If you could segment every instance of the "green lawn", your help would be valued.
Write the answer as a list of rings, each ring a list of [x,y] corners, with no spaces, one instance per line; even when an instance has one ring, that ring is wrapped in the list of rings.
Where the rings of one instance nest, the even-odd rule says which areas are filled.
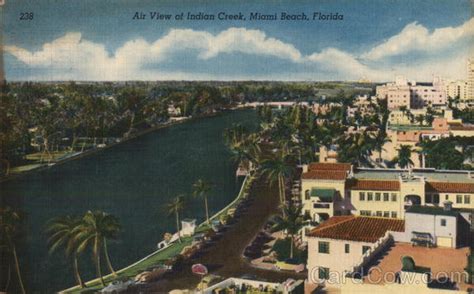
[[[176,242],[171,245],[167,248],[150,256],[134,265],[117,271],[118,277],[114,277],[111,275],[104,276],[104,280],[106,285],[115,280],[124,280],[133,279],[138,274],[151,267],[162,264],[167,260],[178,255],[186,246],[191,246],[193,238],[191,237],[182,238],[182,243]],[[87,289],[81,289],[77,286],[63,291],[65,293],[93,293],[103,288],[99,279],[95,279],[86,283]],[[235,207],[238,203],[240,199],[246,195],[248,190],[247,188],[243,188],[241,192],[234,201],[221,211],[212,217],[211,220],[227,213],[228,209]],[[206,224],[204,223],[197,228],[195,233],[203,233],[211,228]],[[253,179],[242,183],[248,187]]]
[[[175,243],[169,247],[153,255],[139,263],[135,265],[121,270],[117,272],[118,276],[117,279],[111,275],[104,277],[105,283],[108,284],[115,280],[126,280],[134,277],[138,274],[153,266],[156,266],[164,263],[168,259],[177,255],[187,246],[190,246],[192,242],[192,237],[183,238],[182,243]],[[99,290],[103,288],[100,282],[101,281],[97,279],[86,283],[87,289],[81,289],[76,287],[65,293],[84,293],[93,292]]]
[[[276,241],[272,248],[272,250],[276,252],[278,256],[278,260],[281,261],[285,261],[285,260],[290,258],[290,242],[291,242],[290,238],[285,238],[287,239],[280,239]],[[297,248],[294,248],[294,259],[295,259],[300,263],[306,263],[307,256],[307,252],[305,251],[298,250]]]

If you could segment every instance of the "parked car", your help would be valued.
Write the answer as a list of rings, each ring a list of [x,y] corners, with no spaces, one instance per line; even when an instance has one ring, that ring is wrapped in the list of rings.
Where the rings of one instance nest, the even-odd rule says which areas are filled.
[[[125,281],[114,281],[110,283],[107,287],[104,288],[99,292],[104,293],[111,293],[115,294],[116,293],[120,293],[128,290],[130,286],[135,285],[135,282],[132,280],[129,280]]]

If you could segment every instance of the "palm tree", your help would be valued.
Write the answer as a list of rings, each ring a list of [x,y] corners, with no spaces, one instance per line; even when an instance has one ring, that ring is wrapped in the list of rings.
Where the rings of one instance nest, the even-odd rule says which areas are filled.
[[[397,161],[400,167],[403,168],[407,168],[414,165],[413,161],[411,160],[411,156],[412,150],[411,146],[407,145],[401,145],[398,151]]]
[[[291,204],[289,205],[283,205],[283,210],[285,211],[284,215],[280,220],[273,228],[275,230],[286,230],[286,234],[290,237],[290,258],[293,258],[294,254],[294,250],[295,236],[302,227],[304,222],[304,219],[301,213],[302,209],[302,206],[296,206]]]
[[[77,282],[83,289],[85,285],[81,278],[78,266],[78,256],[81,252],[79,249],[79,241],[77,238],[76,233],[77,233],[76,229],[81,223],[81,219],[69,216],[64,217],[56,218],[49,223],[47,230],[47,232],[51,234],[50,238],[48,239],[50,246],[49,250],[50,254],[57,250],[59,247],[63,246],[66,254],[66,257],[70,258],[72,256],[74,274]]]
[[[384,149],[384,145],[389,142],[391,142],[391,140],[387,137],[387,133],[384,131],[382,130],[381,129],[375,137],[373,142],[374,144],[374,148],[379,154],[379,162],[382,162],[382,152]]]
[[[21,274],[17,252],[15,243],[19,237],[20,230],[21,224],[22,219],[19,212],[16,211],[9,207],[0,208],[0,239],[4,239],[3,240],[8,250],[11,251],[14,260],[16,272],[21,293],[25,294],[26,293]]]
[[[422,114],[420,114],[416,116],[415,119],[419,124],[421,126],[422,126],[424,121],[425,121],[425,116]]]
[[[184,200],[184,195],[181,194],[176,197],[167,204],[167,207],[169,215],[170,215],[174,214],[176,218],[176,223],[178,235],[178,239],[180,243],[182,242],[181,238],[180,227],[180,219],[179,214],[184,208],[185,203]]]
[[[208,182],[201,179],[198,179],[193,185],[193,196],[195,197],[204,198],[206,216],[206,220],[207,224],[210,224],[209,218],[208,201],[208,193],[210,192],[211,188],[211,184]]]
[[[278,182],[279,196],[280,204],[283,205],[286,199],[285,191],[286,189],[285,185],[286,179],[290,178],[294,174],[295,170],[295,166],[292,161],[288,153],[287,154],[284,150],[280,150],[273,154],[272,154],[270,158],[263,160],[262,165],[262,173],[266,174],[271,183]],[[284,208],[282,211],[283,215],[285,214]]]
[[[117,275],[111,264],[108,252],[107,243],[107,239],[113,239],[117,238],[117,235],[120,230],[120,225],[118,219],[114,216],[101,211],[88,211],[84,216],[81,223],[74,231],[80,241],[78,249],[81,251],[90,246],[92,246],[93,255],[95,262],[97,275],[98,275],[101,281],[102,285],[106,286],[102,276],[101,261],[101,248],[103,247],[106,262],[111,273],[115,276]]]

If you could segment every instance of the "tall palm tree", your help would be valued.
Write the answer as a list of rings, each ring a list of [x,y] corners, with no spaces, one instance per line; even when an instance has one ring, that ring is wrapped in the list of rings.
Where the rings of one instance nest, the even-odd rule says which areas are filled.
[[[382,153],[384,149],[384,145],[389,142],[391,142],[391,141],[388,137],[386,132],[384,130],[380,130],[374,139],[374,149],[378,152],[379,156],[379,162],[382,162]]]
[[[92,246],[93,255],[96,267],[96,271],[103,285],[106,286],[102,275],[101,262],[101,249],[103,248],[107,265],[111,273],[115,276],[117,275],[111,264],[108,252],[107,243],[107,239],[116,239],[120,229],[120,225],[118,219],[114,216],[101,211],[88,211],[84,216],[81,223],[74,231],[80,241],[78,249],[81,251],[90,246]]]
[[[425,120],[425,116],[422,114],[420,114],[416,116],[415,119],[419,124],[421,126],[422,126]]]
[[[79,249],[79,241],[77,238],[76,233],[77,233],[76,229],[81,223],[81,219],[79,218],[68,216],[64,216],[52,220],[48,225],[47,232],[51,234],[50,238],[48,240],[50,246],[49,250],[50,254],[56,251],[59,247],[63,247],[67,258],[71,258],[72,255],[74,275],[77,282],[80,287],[83,288],[86,286],[82,279],[79,271],[78,264],[78,256],[81,252]]]
[[[401,145],[398,151],[397,161],[400,167],[403,168],[407,168],[414,165],[413,161],[411,159],[412,150],[411,146],[407,145]]]
[[[273,228],[273,230],[285,230],[289,238],[290,236],[290,258],[294,258],[294,249],[295,237],[298,233],[298,231],[303,227],[304,219],[301,213],[303,207],[290,204],[288,205],[283,205],[283,210],[285,211],[284,215],[280,220]]]
[[[193,185],[193,196],[195,197],[204,198],[206,216],[206,220],[207,224],[210,224],[209,218],[208,199],[209,193],[212,187],[210,183],[204,180],[200,179],[198,179]]]
[[[16,248],[16,243],[20,235],[20,231],[21,223],[22,219],[19,212],[16,211],[9,207],[0,208],[0,238],[5,244],[7,248],[12,254],[13,259],[15,264],[15,270],[17,275],[18,281],[20,288],[22,294],[26,293],[24,285],[21,274],[18,256]]]
[[[294,175],[295,170],[295,166],[289,155],[283,150],[279,150],[270,156],[270,158],[263,160],[262,165],[262,173],[266,174],[271,183],[278,182],[279,196],[280,203],[282,206],[285,202],[286,198],[285,192],[286,188],[285,183],[287,179]],[[283,216],[285,213],[284,208],[282,210]]]
[[[180,227],[180,213],[184,208],[185,204],[184,199],[184,195],[181,194],[176,197],[168,203],[166,207],[167,207],[169,215],[170,215],[174,214],[176,218],[176,223],[178,235],[178,239],[180,243],[182,242],[181,238]]]

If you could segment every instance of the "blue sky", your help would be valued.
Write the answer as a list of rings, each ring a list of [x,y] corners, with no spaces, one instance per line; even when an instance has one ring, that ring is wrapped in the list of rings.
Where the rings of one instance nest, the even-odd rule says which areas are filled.
[[[394,76],[400,74],[416,80],[429,81],[434,74],[453,79],[465,78],[465,65],[474,44],[474,20],[471,15],[471,3],[467,0],[437,0],[425,1],[377,0],[263,1],[115,1],[63,0],[6,0],[3,12],[6,76],[11,80],[167,80],[172,79],[209,80],[357,80],[363,77],[376,81],[392,80]],[[242,12],[246,17],[252,12],[269,13],[306,13],[310,19],[314,12],[343,14],[343,21],[200,21],[151,21],[148,13],[152,11],[173,15],[183,12],[215,14],[225,12],[230,14]],[[30,21],[18,20],[21,12],[34,12],[34,18]],[[136,12],[145,12],[147,20],[131,20]]]

